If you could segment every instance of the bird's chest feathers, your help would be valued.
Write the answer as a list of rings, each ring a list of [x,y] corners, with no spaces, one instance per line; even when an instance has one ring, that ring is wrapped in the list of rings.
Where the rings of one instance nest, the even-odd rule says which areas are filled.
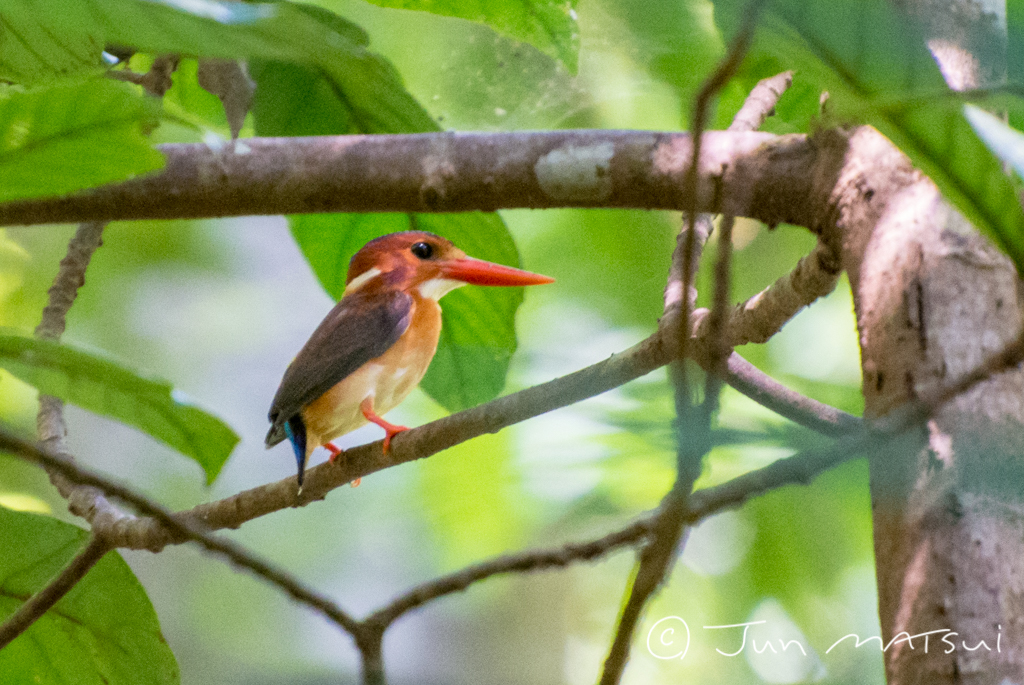
[[[385,353],[365,364],[308,406],[303,412],[307,427],[308,443],[316,446],[351,431],[366,423],[360,411],[359,404],[368,397],[372,397],[374,411],[381,416],[399,404],[422,379],[436,351],[441,327],[441,310],[436,300],[416,296],[410,312],[410,323],[407,329]]]
[[[401,402],[422,379],[437,349],[441,325],[441,310],[435,299],[415,297],[409,326],[394,345],[379,357],[369,362],[368,366],[377,366],[380,370],[371,387],[367,387],[367,395],[373,394],[375,411],[381,415]]]

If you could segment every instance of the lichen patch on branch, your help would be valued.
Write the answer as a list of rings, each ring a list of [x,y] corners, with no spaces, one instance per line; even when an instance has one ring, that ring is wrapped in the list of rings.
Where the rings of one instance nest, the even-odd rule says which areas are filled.
[[[610,171],[611,161],[615,151],[614,145],[608,141],[586,146],[567,145],[554,150],[541,157],[534,166],[537,181],[542,190],[552,198],[558,200],[587,201],[601,201],[607,199],[611,194],[613,187]]]

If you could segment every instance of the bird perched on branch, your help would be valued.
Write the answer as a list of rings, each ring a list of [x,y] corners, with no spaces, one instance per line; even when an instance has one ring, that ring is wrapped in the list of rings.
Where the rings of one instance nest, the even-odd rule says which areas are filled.
[[[441,327],[440,297],[463,285],[518,286],[552,283],[552,278],[468,257],[448,240],[427,232],[411,231],[386,235],[369,242],[352,257],[342,298],[328,314],[287,369],[268,413],[271,426],[265,441],[268,448],[289,438],[298,464],[298,485],[302,486],[305,467],[311,453],[320,445],[330,450],[332,463],[342,451],[330,442],[372,421],[385,430],[384,453],[388,451],[392,437],[408,428],[389,423],[380,416],[398,405],[422,379],[436,351]]]

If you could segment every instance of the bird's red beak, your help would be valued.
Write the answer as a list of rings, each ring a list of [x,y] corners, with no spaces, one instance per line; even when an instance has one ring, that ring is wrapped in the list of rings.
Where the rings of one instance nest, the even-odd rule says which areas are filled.
[[[447,260],[440,263],[440,268],[442,277],[475,285],[496,286],[521,286],[547,284],[554,282],[553,278],[477,259],[467,257],[459,259]]]

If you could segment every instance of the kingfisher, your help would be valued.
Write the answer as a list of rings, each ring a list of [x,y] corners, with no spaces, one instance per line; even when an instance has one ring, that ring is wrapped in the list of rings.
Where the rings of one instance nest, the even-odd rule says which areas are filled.
[[[449,240],[425,231],[406,231],[385,235],[368,242],[351,258],[343,297],[330,311],[288,367],[273,400],[268,416],[271,426],[266,438],[267,449],[289,439],[298,465],[298,484],[301,491],[306,464],[313,450],[322,446],[329,450],[331,463],[343,452],[330,441],[371,422],[385,429],[383,452],[387,454],[392,437],[408,428],[390,423],[380,416],[400,404],[423,377],[436,351],[441,327],[440,297],[463,285],[518,286],[545,284],[555,281],[549,277],[469,257]]]

